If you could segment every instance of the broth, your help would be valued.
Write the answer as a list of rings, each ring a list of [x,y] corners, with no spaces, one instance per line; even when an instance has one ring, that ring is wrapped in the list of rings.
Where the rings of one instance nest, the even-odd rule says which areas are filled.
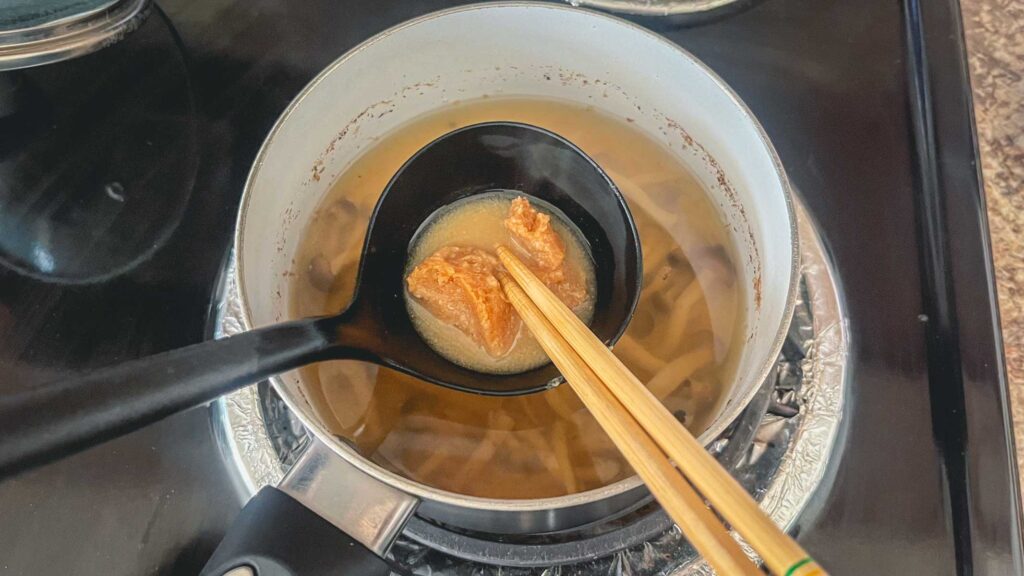
[[[508,191],[493,191],[458,201],[442,209],[440,214],[435,214],[414,239],[406,275],[407,283],[412,279],[409,272],[447,246],[481,251],[487,256],[493,256],[494,247],[499,244],[517,247],[515,237],[505,226],[513,199],[523,195]],[[436,316],[406,290],[406,301],[412,323],[426,342],[440,354],[454,363],[479,372],[505,374],[522,372],[548,363],[549,359],[529,330],[522,328],[518,316],[505,299],[495,277],[488,275],[496,295],[511,315],[505,322],[513,329],[511,347],[497,353],[488,350],[475,339],[458,328]],[[571,228],[565,217],[535,198],[529,198],[530,208],[550,217],[551,228],[564,246],[564,258],[559,267],[565,277],[566,291],[571,292],[572,300],[562,299],[587,323],[593,316],[595,287],[593,262],[580,233]],[[520,248],[520,253],[529,261],[529,251]],[[584,297],[575,296],[582,291]]]
[[[743,283],[738,281],[735,252],[727,228],[697,179],[670,152],[626,120],[581,105],[555,100],[508,97],[456,103],[415,120],[380,139],[351,164],[325,196],[310,223],[295,258],[291,313],[296,317],[335,313],[347,306],[353,291],[357,264],[370,213],[392,174],[418,149],[452,129],[487,121],[518,121],[546,128],[570,140],[598,163],[622,191],[636,221],[644,256],[644,283],[636,314],[614,351],[695,435],[706,429],[732,382],[743,343]],[[371,364],[354,361],[332,361],[304,368],[301,373],[305,391],[321,420],[362,455],[393,472],[440,489],[480,497],[516,499],[559,496],[602,487],[634,474],[568,385],[525,396],[504,398],[467,394],[436,386]]]

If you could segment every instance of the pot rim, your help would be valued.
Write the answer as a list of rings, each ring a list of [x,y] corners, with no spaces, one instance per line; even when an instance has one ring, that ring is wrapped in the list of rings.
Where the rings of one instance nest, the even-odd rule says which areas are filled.
[[[761,124],[732,88],[704,63],[685,49],[651,30],[619,17],[592,10],[545,2],[525,0],[510,0],[495,2],[477,3],[436,11],[405,21],[374,35],[346,52],[323,69],[305,86],[283,111],[262,143],[244,184],[235,228],[233,245],[237,268],[238,287],[242,320],[246,331],[254,328],[246,288],[243,258],[245,224],[252,191],[268,150],[281,128],[295,110],[323,79],[361,51],[409,27],[453,14],[488,9],[527,8],[579,12],[624,26],[672,49],[707,75],[751,123],[769,155],[783,194],[791,237],[791,259],[790,278],[781,324],[756,374],[758,383],[768,377],[783,346],[794,311],[800,276],[799,238],[791,185],[778,155]],[[643,484],[636,474],[600,488],[563,496],[529,499],[502,499],[471,496],[445,491],[409,479],[375,464],[338,439],[319,423],[319,419],[307,412],[282,383],[280,374],[268,379],[289,408],[318,441],[330,447],[333,452],[373,478],[425,500],[458,507],[499,512],[518,512],[552,510],[574,507],[622,494]],[[733,398],[729,405],[698,438],[705,447],[725,430],[750,402],[759,387],[753,386],[741,396]]]

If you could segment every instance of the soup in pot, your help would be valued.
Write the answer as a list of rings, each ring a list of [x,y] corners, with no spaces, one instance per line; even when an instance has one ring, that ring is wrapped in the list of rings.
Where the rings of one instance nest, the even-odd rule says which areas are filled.
[[[672,153],[625,118],[611,116],[585,105],[553,100],[507,97],[458,103],[426,115],[378,139],[340,175],[312,217],[294,260],[291,314],[296,317],[338,313],[351,299],[364,235],[372,209],[391,176],[421,147],[455,128],[488,121],[525,122],[553,131],[577,145],[603,168],[623,193],[635,219],[643,250],[643,286],[637,311],[614,352],[689,429],[698,435],[710,423],[732,383],[743,343],[743,283],[738,281],[737,258],[728,229],[700,183]],[[391,471],[439,489],[479,497],[515,499],[553,497],[595,489],[632,476],[632,471],[568,385],[516,398],[490,397],[449,390],[372,364],[355,361],[330,361],[301,369],[304,390],[321,420],[364,457]],[[472,343],[485,356],[490,356],[479,342]]]

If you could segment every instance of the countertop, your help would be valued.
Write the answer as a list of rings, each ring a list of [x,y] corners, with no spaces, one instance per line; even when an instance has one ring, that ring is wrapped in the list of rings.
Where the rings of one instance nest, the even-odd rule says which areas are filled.
[[[1016,0],[961,0],[974,98],[974,104],[995,269],[1016,442],[1016,454],[1019,472],[1024,478],[1024,232],[1024,101],[1024,4]]]

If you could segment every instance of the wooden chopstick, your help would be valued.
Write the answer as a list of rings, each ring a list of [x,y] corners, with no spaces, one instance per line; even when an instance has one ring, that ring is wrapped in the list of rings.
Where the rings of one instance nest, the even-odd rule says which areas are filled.
[[[798,543],[783,531],[765,514],[754,500],[681,424],[576,316],[506,247],[499,246],[497,252],[502,264],[551,325],[564,339],[674,462],[681,472],[715,509],[759,554],[770,571],[777,576],[828,576]]]
[[[669,461],[668,457],[560,335],[513,279],[503,274],[499,274],[506,295],[534,336],[584,404],[616,445],[627,460],[693,545],[701,552],[719,575],[762,576],[760,571],[690,485]]]

